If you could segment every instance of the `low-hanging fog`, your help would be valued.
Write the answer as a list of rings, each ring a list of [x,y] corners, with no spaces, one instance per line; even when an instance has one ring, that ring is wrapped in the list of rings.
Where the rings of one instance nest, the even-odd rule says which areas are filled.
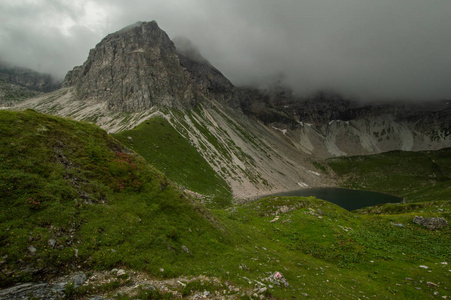
[[[318,1],[302,0],[281,1],[265,0],[199,0],[195,1],[181,0],[150,1],[146,0],[83,0],[77,1],[55,0],[2,0],[0,4],[0,60],[52,74],[60,79],[69,70],[85,61],[90,50],[106,35],[138,21],[156,20],[159,25],[172,38],[179,36],[187,37],[200,51],[202,55],[236,85],[248,85],[263,86],[278,80],[300,94],[310,93],[317,90],[334,90],[345,95],[362,99],[395,99],[426,100],[451,98],[451,1],[397,0],[322,0]]]

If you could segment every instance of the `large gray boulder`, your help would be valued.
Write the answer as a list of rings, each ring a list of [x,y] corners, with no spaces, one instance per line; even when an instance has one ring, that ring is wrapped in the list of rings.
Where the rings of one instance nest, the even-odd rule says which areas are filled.
[[[448,226],[448,222],[444,218],[440,217],[429,217],[415,216],[413,220],[414,223],[421,225],[425,227],[430,230],[434,230],[443,228]]]

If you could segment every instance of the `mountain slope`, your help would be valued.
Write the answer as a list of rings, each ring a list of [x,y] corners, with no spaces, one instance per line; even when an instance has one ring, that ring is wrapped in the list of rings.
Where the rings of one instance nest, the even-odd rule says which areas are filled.
[[[361,155],[378,153],[396,150],[411,151],[434,150],[451,146],[451,100],[438,100],[421,103],[396,101],[367,103],[344,99],[340,95],[319,92],[309,97],[300,97],[295,95],[288,89],[280,87],[274,87],[265,91],[240,91],[241,107],[246,114],[255,117],[263,122],[269,127],[290,139],[301,151],[324,158],[339,156]]]
[[[211,167],[207,162],[187,140],[175,130],[167,120],[161,117],[154,117],[144,122],[131,130],[123,131],[113,136],[119,140],[125,145],[138,153],[151,164],[163,172],[173,181],[191,190],[203,195],[209,195],[203,199],[206,204],[225,206],[230,204],[232,196],[229,186]]]

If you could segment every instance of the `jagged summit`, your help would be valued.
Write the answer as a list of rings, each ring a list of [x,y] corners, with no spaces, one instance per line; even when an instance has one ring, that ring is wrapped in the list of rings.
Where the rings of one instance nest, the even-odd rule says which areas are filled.
[[[115,111],[121,111],[134,112],[148,109],[155,105],[159,105],[183,109],[190,108],[203,99],[203,95],[219,90],[223,92],[232,87],[231,83],[218,71],[208,63],[193,62],[186,56],[177,53],[175,45],[168,36],[158,25],[154,20],[150,22],[139,22],[124,28],[107,36],[90,51],[88,58],[82,66],[76,67],[66,75],[64,86],[75,86],[77,97],[84,99],[92,99],[96,101],[107,102],[108,109]],[[228,88],[220,88],[225,84]]]
[[[77,95],[85,99],[91,98],[100,101],[107,101],[109,110],[117,111],[137,111],[147,109],[157,104],[161,104],[169,106],[187,106],[195,102],[195,96],[190,87],[190,83],[175,54],[175,46],[164,31],[159,28],[156,21],[139,23],[108,35],[90,51],[88,58],[82,66],[76,67],[66,75],[64,86],[75,86]]]

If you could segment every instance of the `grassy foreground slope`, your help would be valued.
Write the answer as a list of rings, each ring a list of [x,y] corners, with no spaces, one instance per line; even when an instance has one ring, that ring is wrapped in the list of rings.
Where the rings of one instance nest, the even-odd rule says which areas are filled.
[[[428,299],[437,296],[450,296],[451,269],[448,264],[451,258],[451,233],[449,228],[433,231],[428,230],[412,222],[414,215],[421,215],[427,217],[443,217],[450,221],[451,213],[451,203],[446,201],[418,204],[414,207],[402,207],[408,204],[392,204],[382,211],[363,210],[359,213],[349,212],[331,203],[310,197],[271,197],[234,207],[225,211],[216,212],[227,225],[235,232],[246,237],[247,243],[239,245],[235,251],[247,254],[248,260],[241,262],[247,266],[237,271],[237,275],[260,280],[271,270],[278,270],[285,276],[290,284],[289,288],[282,289],[276,288],[273,294],[286,299],[320,298],[335,299]]]
[[[451,203],[447,201],[381,206],[376,212],[370,209],[357,212],[349,212],[333,204],[310,197],[270,197],[253,202],[209,211],[181,192],[162,174],[96,126],[48,116],[31,111],[21,112],[0,112],[0,252],[1,288],[19,282],[36,281],[74,271],[110,270],[115,267],[144,271],[154,278],[201,275],[218,280],[201,279],[183,286],[178,284],[180,295],[193,298],[196,292],[245,299],[263,297],[281,299],[327,298],[332,299],[425,299],[451,295],[448,284],[451,280],[450,262],[451,234],[449,228],[432,231],[411,222],[415,215],[451,218]],[[70,292],[72,296],[91,297],[96,289],[86,284]],[[289,285],[279,284],[265,280],[277,271],[283,274]],[[162,288],[161,293],[139,298],[161,299],[175,297]],[[124,295],[118,296],[114,286],[110,293],[102,296],[128,299]]]
[[[229,187],[225,181],[218,175],[192,145],[171,126],[165,118],[161,117],[154,117],[139,125],[135,129],[124,131],[114,135],[119,140],[125,145],[138,153],[147,161],[158,169],[164,172],[173,181],[184,186],[193,191],[209,196],[210,202],[213,206],[224,206],[231,203],[231,192]]]
[[[0,283],[4,286],[17,281],[24,281],[46,274],[72,268],[79,265],[84,268],[107,268],[122,264],[165,276],[170,276],[186,271],[187,261],[197,261],[209,256],[208,249],[217,244],[226,248],[224,232],[211,215],[181,192],[162,174],[96,126],[44,115],[29,110],[24,112],[14,112],[0,111],[0,255],[3,259]],[[189,254],[184,251],[182,245],[189,249]],[[198,241],[209,240],[209,244]],[[165,270],[162,275],[160,268]]]
[[[412,152],[402,151],[396,151],[374,155],[332,158],[327,160],[328,164],[337,175],[343,187],[384,192],[389,194],[393,194],[404,198],[406,202],[430,201],[439,200],[451,200],[451,148],[446,148],[435,151]]]

